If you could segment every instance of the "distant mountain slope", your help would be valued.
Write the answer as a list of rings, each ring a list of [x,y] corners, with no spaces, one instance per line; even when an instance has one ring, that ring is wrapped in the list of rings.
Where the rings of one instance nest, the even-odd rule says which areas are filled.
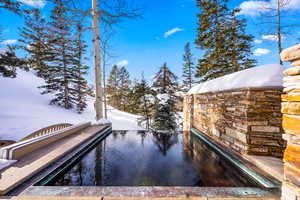
[[[82,114],[78,114],[73,110],[66,110],[60,107],[53,105],[49,105],[51,94],[41,96],[40,91],[37,87],[43,84],[43,79],[37,77],[31,72],[26,72],[19,70],[17,78],[13,79],[0,77],[0,140],[18,140],[36,130],[53,124],[62,123],[71,123],[73,124],[85,121],[94,121],[93,100],[91,97],[88,101],[88,108]],[[123,112],[110,107],[108,113],[109,120],[112,121],[113,129],[118,130],[132,130],[141,129],[137,124],[137,119],[139,116]]]

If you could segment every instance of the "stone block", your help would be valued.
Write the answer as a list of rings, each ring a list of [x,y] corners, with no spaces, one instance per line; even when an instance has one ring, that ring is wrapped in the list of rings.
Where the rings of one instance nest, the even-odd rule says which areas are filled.
[[[300,116],[284,114],[283,117],[283,121],[282,125],[283,129],[288,131],[294,134],[300,134]]]
[[[293,62],[292,61],[291,66],[300,66],[300,60],[297,60]]]
[[[280,105],[282,105],[281,108],[281,112],[285,114],[291,114],[300,115],[300,102],[285,102]]]
[[[285,94],[281,95],[282,101],[287,102],[300,102],[300,93],[297,94],[297,93],[292,94],[294,93],[289,94],[291,93],[287,94]]]
[[[294,144],[289,144],[286,149],[284,153],[284,161],[288,163],[295,168],[300,172],[300,145]]]
[[[256,132],[273,132],[278,133],[280,132],[280,128],[279,127],[271,126],[251,126],[251,131]]]
[[[294,184],[299,187],[300,187],[300,171],[294,168],[289,166],[290,165],[285,164],[284,167],[284,176],[285,180],[286,180]]]
[[[296,187],[290,183],[286,182],[283,182],[282,187],[282,200],[299,200],[300,198],[300,188]]]
[[[294,61],[300,59],[300,44],[293,46],[289,48],[283,50],[280,55],[281,56],[281,60],[284,61]]]
[[[285,70],[284,71],[283,73],[288,76],[293,76],[300,75],[300,66],[294,66],[296,67],[289,68]]]

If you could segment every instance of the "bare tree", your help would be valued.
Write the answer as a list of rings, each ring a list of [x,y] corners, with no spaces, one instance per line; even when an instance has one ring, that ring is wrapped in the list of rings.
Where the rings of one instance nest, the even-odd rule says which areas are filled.
[[[263,26],[264,31],[262,32],[265,34],[269,34],[269,37],[274,37],[270,39],[272,39],[277,41],[277,45],[278,53],[280,55],[281,52],[283,48],[282,45],[283,36],[289,34],[289,28],[296,26],[290,22],[289,21],[291,20],[284,20],[285,17],[287,13],[291,8],[290,7],[291,0],[272,0],[272,1],[261,4],[261,8],[260,9],[262,13],[261,23]],[[279,57],[279,61],[281,65],[283,62],[281,61],[280,56]]]
[[[75,13],[79,13],[85,16],[91,16],[93,21],[93,26],[94,40],[93,38],[95,57],[94,55],[95,63],[94,61],[95,69],[95,74],[96,96],[95,106],[96,116],[96,120],[103,118],[103,103],[105,99],[101,81],[102,76],[101,61],[101,46],[100,48],[101,37],[100,24],[105,24],[110,27],[121,22],[124,18],[136,18],[140,16],[141,9],[134,6],[134,1],[124,0],[113,0],[109,1],[103,0],[92,0],[92,8],[77,7],[76,3],[84,1],[76,0],[65,0],[66,3],[70,3],[71,5],[69,8],[69,10]]]

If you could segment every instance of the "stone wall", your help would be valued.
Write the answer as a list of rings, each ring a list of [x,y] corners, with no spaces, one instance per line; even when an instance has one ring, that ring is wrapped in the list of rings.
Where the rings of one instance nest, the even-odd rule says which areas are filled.
[[[283,126],[285,133],[283,137],[287,142],[287,147],[284,154],[284,178],[285,180],[282,187],[282,200],[299,200],[300,198],[300,44],[283,51],[280,58],[284,61],[288,61],[292,62],[292,67],[284,71],[285,76],[284,81],[284,93],[282,96],[282,100]]]
[[[269,155],[278,157],[282,156],[285,147],[285,143],[281,136],[283,132],[281,122],[282,122],[281,105],[280,107],[281,100],[282,88],[248,88],[244,89],[238,89],[227,91],[189,95],[185,97],[184,104],[184,130],[188,131],[192,127],[210,136],[219,142],[241,153],[259,155]]]

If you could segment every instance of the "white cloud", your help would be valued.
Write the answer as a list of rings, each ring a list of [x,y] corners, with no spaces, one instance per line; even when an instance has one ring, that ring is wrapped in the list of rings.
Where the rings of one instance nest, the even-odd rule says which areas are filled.
[[[260,44],[264,41],[257,39],[256,39],[253,41],[257,44]]]
[[[278,36],[273,34],[268,34],[270,35],[262,35],[262,39],[267,40],[274,41],[278,41]],[[281,39],[284,39],[284,37],[282,34]]]
[[[177,32],[183,31],[184,29],[176,27],[177,28],[174,28],[168,31],[164,34],[165,39],[166,38],[173,34]]]
[[[251,0],[249,1],[245,1],[241,3],[239,7],[241,10],[239,14],[242,15],[258,16],[264,13],[270,12],[270,9],[273,9],[277,7],[277,1],[279,0],[263,1],[257,1]],[[282,7],[283,10],[300,10],[300,0],[290,0],[288,4]]]
[[[11,45],[16,43],[18,41],[16,40],[6,40],[1,43],[4,45]]]
[[[118,61],[117,66],[122,67],[127,65],[130,63],[126,60],[123,60],[119,62]]]
[[[20,2],[33,7],[42,8],[46,5],[46,0],[17,0]]]
[[[258,49],[255,49],[254,54],[255,56],[259,56],[267,54],[271,52],[269,49],[260,48],[256,48]]]

